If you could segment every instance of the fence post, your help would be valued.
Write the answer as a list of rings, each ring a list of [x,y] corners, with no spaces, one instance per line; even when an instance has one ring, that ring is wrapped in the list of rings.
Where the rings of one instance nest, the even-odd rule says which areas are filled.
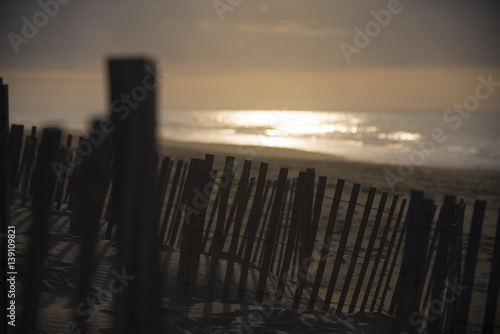
[[[495,325],[495,318],[498,299],[500,276],[500,209],[499,211],[496,233],[495,238],[495,242],[492,259],[487,298],[486,303],[486,310],[485,317],[483,325],[483,329],[484,333],[493,333]]]
[[[158,292],[160,288],[158,260],[158,225],[155,219],[155,182],[156,172],[154,168],[155,156],[155,120],[156,98],[155,89],[158,84],[155,64],[151,60],[141,59],[115,59],[108,62],[110,89],[112,123],[116,127],[113,133],[113,140],[116,168],[114,178],[119,245],[117,267],[118,272],[125,272],[134,278],[122,292],[116,296],[115,332],[122,334],[142,332],[155,333],[160,332],[160,301]]]

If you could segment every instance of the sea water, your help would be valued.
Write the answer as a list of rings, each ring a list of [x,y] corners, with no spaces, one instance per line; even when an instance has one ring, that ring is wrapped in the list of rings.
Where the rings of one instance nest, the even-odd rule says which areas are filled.
[[[158,117],[157,133],[160,139],[177,141],[289,148],[332,155],[352,160],[397,164],[411,164],[415,166],[433,166],[500,170],[500,112],[471,112],[469,116],[442,111],[428,112],[340,111],[241,110],[160,110]],[[89,115],[103,116],[104,112],[90,113],[86,110],[46,110],[12,111],[11,116],[11,123],[40,126],[56,125],[82,135],[89,122]]]
[[[399,164],[407,161],[414,165],[500,170],[500,112],[471,112],[467,118],[455,113],[433,112],[382,112],[310,111],[244,110],[185,110],[162,112],[159,128],[159,135],[164,139],[194,142],[278,147],[289,148],[338,156],[348,159],[384,163]]]

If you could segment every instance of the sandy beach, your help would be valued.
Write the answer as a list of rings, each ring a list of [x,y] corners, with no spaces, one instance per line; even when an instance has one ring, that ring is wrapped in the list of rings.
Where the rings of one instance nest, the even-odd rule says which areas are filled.
[[[159,155],[188,162],[192,158],[203,158],[207,153],[215,155],[214,169],[222,169],[226,155],[234,156],[241,165],[245,159],[253,161],[251,176],[256,176],[260,162],[269,162],[268,179],[276,181],[280,167],[289,168],[289,179],[298,176],[298,172],[313,167],[317,176],[328,176],[323,212],[316,237],[315,249],[320,248],[326,225],[336,180],[340,178],[347,180],[343,199],[347,199],[353,184],[359,182],[362,186],[358,202],[364,202],[369,187],[377,187],[379,191],[409,199],[409,192],[414,189],[422,190],[440,206],[444,195],[453,195],[464,200],[472,206],[475,199],[482,199],[488,202],[472,300],[471,314],[469,319],[470,333],[479,333],[484,315],[484,302],[488,284],[489,269],[496,225],[496,216],[500,201],[500,173],[495,171],[474,171],[455,169],[419,168],[392,192],[385,178],[386,171],[397,173],[397,166],[351,161],[331,156],[286,149],[176,142],[164,142],[159,145]],[[162,274],[162,321],[173,333],[301,333],[305,332],[378,333],[387,333],[392,331],[393,318],[384,313],[357,312],[347,315],[335,315],[333,311],[307,310],[305,298],[298,310],[290,310],[292,291],[295,282],[288,282],[286,289],[288,293],[281,308],[268,308],[266,303],[255,303],[252,294],[247,294],[244,300],[235,299],[241,264],[235,263],[232,292],[229,299],[210,301],[205,299],[203,292],[207,282],[209,256],[203,255],[200,261],[198,282],[200,289],[195,298],[176,298],[176,283],[180,249],[164,245],[160,251],[160,266]],[[74,299],[79,274],[75,263],[81,244],[80,238],[68,234],[70,212],[63,206],[62,211],[54,212],[50,219],[49,250],[45,260],[42,274],[43,286],[40,303],[38,329],[40,333],[60,333],[75,318],[75,310],[80,310],[89,321],[89,333],[109,333],[113,329],[114,294],[106,294],[106,288],[114,275],[112,265],[116,258],[117,242],[104,240],[106,225],[102,219],[95,251],[96,274],[92,282],[92,293],[97,299],[96,304],[80,306]],[[12,224],[16,225],[17,233],[16,247],[20,271],[18,288],[21,298],[24,287],[23,267],[26,263],[25,251],[30,240],[29,227],[33,220],[33,214],[30,210],[13,205],[12,210]],[[259,268],[253,264],[249,272],[248,291],[256,291]],[[327,269],[319,295],[320,299],[326,294],[327,281],[334,259],[333,252],[327,260]],[[267,299],[272,296],[277,280],[276,276],[271,274],[266,290]],[[222,257],[219,267],[217,283],[221,289],[226,262]],[[465,218],[464,235],[469,233],[471,209]],[[353,226],[358,227],[362,211],[356,210]],[[309,281],[303,295],[309,294],[313,284]],[[352,237],[346,248],[352,252],[353,242]],[[337,299],[341,291],[335,291],[333,301]],[[310,272],[314,272],[318,265],[313,263]],[[339,227],[333,232],[338,236],[341,232]],[[345,279],[345,267],[339,276]],[[351,283],[350,294],[355,287]],[[21,305],[17,313],[23,312]]]
[[[416,167],[414,173],[402,182],[397,183],[393,192],[387,181],[385,173],[389,172],[398,175],[398,166],[372,163],[360,161],[351,161],[338,157],[296,150],[265,147],[254,147],[231,145],[220,145],[178,142],[163,142],[159,145],[161,154],[177,159],[203,158],[206,153],[215,154],[215,168],[222,168],[226,155],[234,156],[241,164],[246,158],[253,161],[252,174],[256,176],[259,163],[264,162],[269,163],[269,179],[276,180],[280,166],[289,168],[289,177],[297,177],[299,171],[303,171],[307,168],[314,168],[317,176],[328,176],[326,196],[331,198],[325,202],[323,210],[324,215],[320,224],[316,244],[320,245],[323,232],[328,218],[327,214],[337,179],[346,179],[346,191],[355,183],[361,183],[361,201],[365,198],[369,187],[377,187],[379,191],[409,199],[411,190],[422,190],[427,198],[432,199],[437,206],[442,205],[444,196],[449,195],[455,196],[457,201],[463,198],[467,207],[464,221],[463,234],[469,235],[474,200],[483,200],[487,202],[485,217],[484,221],[472,301],[471,314],[469,320],[474,332],[479,331],[484,317],[484,301],[485,301],[498,216],[500,205],[500,172],[491,170],[475,170],[444,168]],[[362,214],[358,212],[355,220],[358,224]],[[467,238],[464,237],[464,249],[467,249]],[[500,319],[500,310],[497,310],[497,319]]]

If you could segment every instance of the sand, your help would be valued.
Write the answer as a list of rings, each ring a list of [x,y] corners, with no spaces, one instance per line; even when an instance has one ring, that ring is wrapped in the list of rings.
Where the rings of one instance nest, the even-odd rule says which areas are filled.
[[[289,168],[289,177],[296,177],[299,171],[314,167],[317,175],[328,176],[327,196],[333,197],[333,188],[338,178],[346,179],[346,197],[353,183],[362,183],[362,202],[369,187],[374,186],[383,191],[409,198],[410,189],[424,190],[426,195],[440,205],[445,194],[462,198],[472,206],[475,199],[482,199],[488,201],[473,296],[473,306],[470,318],[471,332],[478,332],[484,316],[484,303],[498,210],[500,206],[500,172],[483,170],[474,171],[455,169],[417,168],[413,174],[397,185],[393,192],[386,180],[386,172],[398,173],[396,166],[346,160],[342,158],[293,150],[175,142],[163,142],[160,146],[160,155],[188,161],[192,158],[203,158],[206,153],[215,154],[215,168],[221,169],[226,155],[234,156],[242,165],[244,159],[253,160],[252,176],[256,176],[259,162],[269,162],[268,179],[276,180],[280,166]],[[179,253],[178,249],[166,246],[161,249],[160,255],[164,289],[161,293],[163,310],[162,320],[172,333],[248,333],[253,332],[282,333],[325,332],[358,333],[386,333],[392,331],[392,318],[382,313],[369,313],[359,312],[345,316],[336,316],[332,313],[320,311],[307,311],[303,306],[295,311],[289,310],[286,303],[280,308],[267,309],[261,304],[253,302],[251,297],[241,301],[234,299],[206,301],[201,293],[194,298],[175,298],[175,291]],[[80,247],[80,239],[68,235],[69,215],[63,206],[63,211],[52,214],[50,222],[49,251],[44,264],[42,292],[38,328],[41,333],[55,333],[64,332],[64,326],[71,320],[78,305],[72,297],[75,291],[78,277],[75,261]],[[96,263],[97,273],[92,283],[92,291],[96,293],[107,285],[112,274],[111,267],[116,255],[117,245],[112,241],[103,240],[105,225],[103,221],[96,247]],[[18,291],[22,292],[25,279],[22,275],[26,252],[30,237],[28,229],[33,217],[29,210],[12,206],[12,224],[17,226],[16,252],[19,264]],[[95,317],[89,327],[92,333],[109,333],[113,325],[113,299],[104,298],[101,302],[94,305]],[[326,200],[316,242],[320,242],[323,237],[330,201]],[[199,285],[206,285],[207,256],[201,256]],[[250,268],[248,289],[255,291],[259,268],[254,266]],[[464,233],[468,233],[472,209],[468,208],[465,222]],[[271,294],[277,277],[272,276],[265,290]],[[236,285],[240,266],[236,265],[233,280]],[[359,219],[361,213],[357,211],[355,219]],[[319,296],[325,296],[323,287]],[[225,260],[221,260],[221,267],[225,266]],[[500,320],[500,311],[497,316]]]

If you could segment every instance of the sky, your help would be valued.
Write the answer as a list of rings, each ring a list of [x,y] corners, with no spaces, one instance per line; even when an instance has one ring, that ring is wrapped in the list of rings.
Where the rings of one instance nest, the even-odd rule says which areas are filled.
[[[500,81],[500,5],[495,1],[468,1],[392,0],[388,1],[290,0],[106,0],[37,0],[1,1],[0,8],[0,75],[9,86],[11,113],[21,113],[29,110],[66,109],[77,108],[88,111],[108,110],[109,103],[106,73],[106,59],[111,56],[147,56],[156,60],[161,71],[170,73],[161,82],[159,104],[162,109],[238,109],[404,111],[442,111],[472,94],[478,83],[478,77],[492,75],[493,81]],[[500,92],[481,102],[479,109],[500,111]],[[22,26],[33,23],[40,25],[35,32]],[[44,6],[48,14],[41,14]]]

